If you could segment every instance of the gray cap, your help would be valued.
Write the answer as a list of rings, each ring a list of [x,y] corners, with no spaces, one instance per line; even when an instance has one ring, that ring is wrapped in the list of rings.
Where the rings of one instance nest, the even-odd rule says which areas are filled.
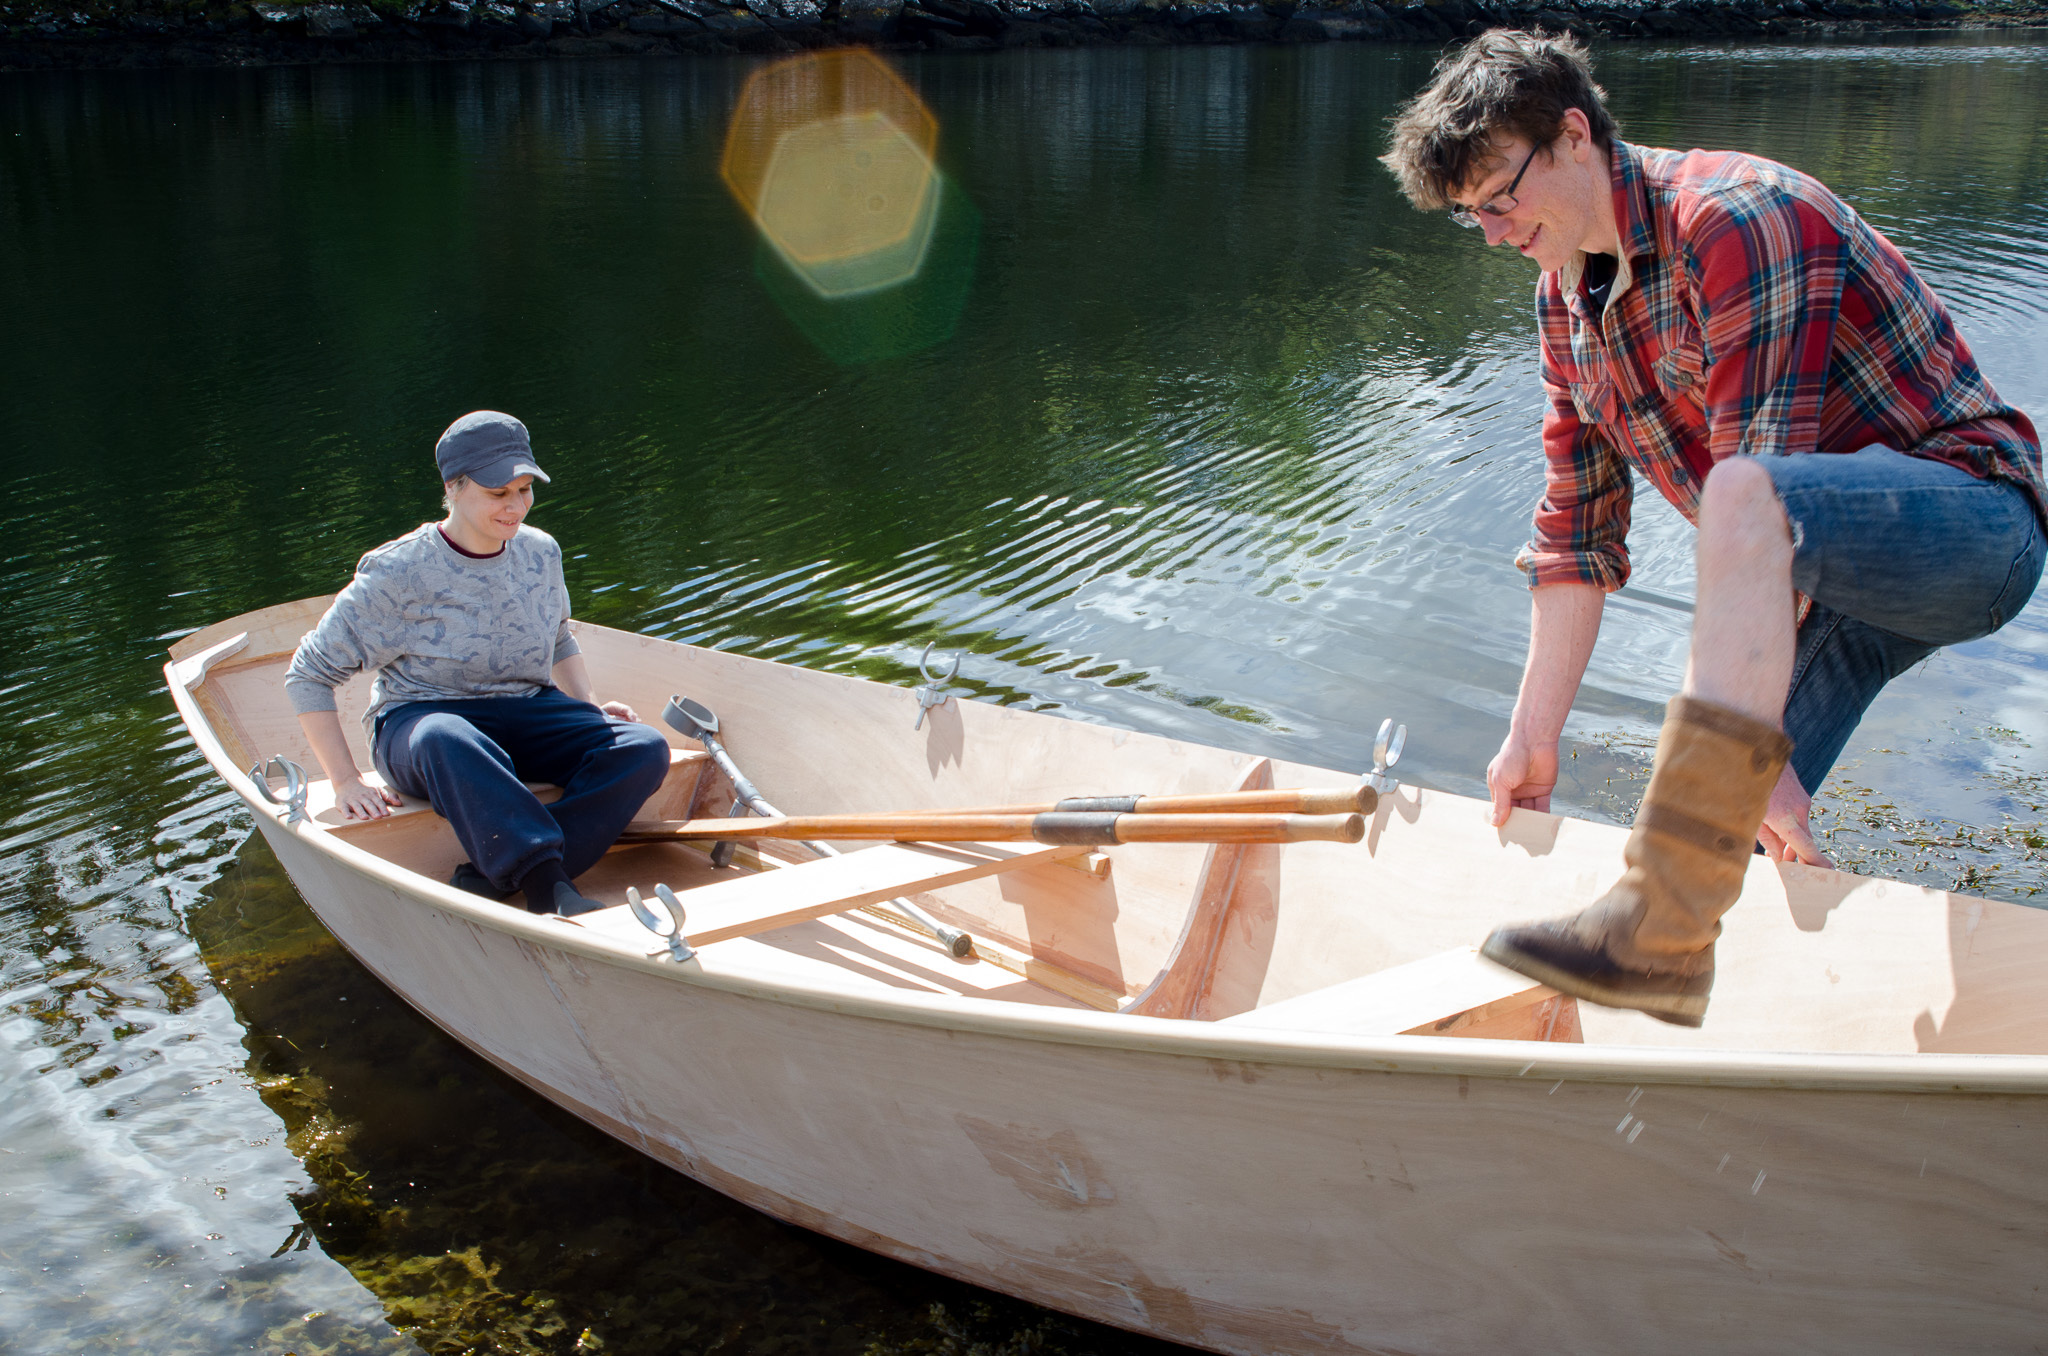
[[[436,445],[436,458],[443,482],[465,476],[483,486],[496,488],[521,475],[530,475],[543,484],[550,480],[534,461],[528,429],[520,420],[496,411],[476,411],[458,418],[444,431]]]

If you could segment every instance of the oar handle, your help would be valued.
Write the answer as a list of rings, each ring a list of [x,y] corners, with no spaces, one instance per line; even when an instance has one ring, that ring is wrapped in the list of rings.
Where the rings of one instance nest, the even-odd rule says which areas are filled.
[[[1136,812],[1145,815],[1262,812],[1310,815],[1372,814],[1377,808],[1378,792],[1362,783],[1352,788],[1267,790],[1173,796],[1144,796],[1137,798]]]
[[[1314,841],[1360,842],[1365,834],[1365,819],[1357,813],[1307,814],[1281,813],[1211,813],[1177,814],[1139,813],[1115,817],[1115,843],[1209,842],[1266,843],[1290,843]],[[1039,816],[1040,823],[1052,816]]]
[[[1103,812],[1050,812],[1039,814],[931,814],[802,816],[773,819],[710,819],[629,824],[620,841],[779,839],[819,839],[924,842],[1018,842],[1102,845],[1144,842],[1192,842],[1286,843],[1312,841],[1359,842],[1364,836],[1364,818],[1358,814],[1211,814],[1155,815]]]

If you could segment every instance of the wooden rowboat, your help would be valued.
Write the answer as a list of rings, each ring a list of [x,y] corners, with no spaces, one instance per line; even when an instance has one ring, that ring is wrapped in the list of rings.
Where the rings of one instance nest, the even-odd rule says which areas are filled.
[[[623,845],[580,882],[607,902],[666,882],[684,904],[694,957],[680,962],[622,906],[567,923],[492,904],[441,884],[461,854],[446,823],[419,805],[374,823],[344,824],[314,782],[298,823],[246,769],[277,754],[314,766],[279,684],[290,652],[324,598],[249,613],[180,640],[165,671],[180,714],[324,924],[368,969],[454,1037],[543,1095],[665,1164],[776,1217],[908,1262],[1088,1318],[1227,1353],[2033,1350],[2048,1324],[2048,912],[1757,859],[1722,941],[1720,987],[1700,1032],[1574,1004],[1473,958],[1491,925],[1577,908],[1618,871],[1621,830],[1524,811],[1496,831],[1482,802],[1405,786],[1381,797],[1363,842],[1217,846],[847,845],[845,856],[798,863],[748,848],[725,869],[683,841]],[[727,746],[762,791],[796,815],[1045,802],[1066,795],[1353,785],[1346,774],[956,699],[925,715],[910,691],[584,626],[579,632],[600,690],[650,713],[680,690],[721,713]],[[643,813],[653,821],[723,813],[732,795],[699,748],[675,736],[671,775]],[[966,962],[874,906],[901,896],[977,940]],[[343,690],[350,731],[365,695]]]

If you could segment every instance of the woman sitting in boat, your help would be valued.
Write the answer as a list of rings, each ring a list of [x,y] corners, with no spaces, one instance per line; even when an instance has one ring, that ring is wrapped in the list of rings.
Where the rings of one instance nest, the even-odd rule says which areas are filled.
[[[521,893],[529,911],[570,916],[602,907],[578,893],[571,881],[598,861],[667,774],[668,743],[622,702],[598,702],[571,626],[560,548],[551,536],[526,524],[536,480],[545,483],[524,424],[506,414],[479,410],[453,422],[435,447],[447,514],[363,555],[353,580],[301,642],[285,677],[286,691],[347,819],[385,817],[402,793],[426,799],[450,824],[470,859],[456,868],[451,884],[498,900]],[[364,782],[340,726],[334,689],[366,669],[376,674],[365,724],[381,787]],[[524,783],[555,782],[563,794],[544,806]]]

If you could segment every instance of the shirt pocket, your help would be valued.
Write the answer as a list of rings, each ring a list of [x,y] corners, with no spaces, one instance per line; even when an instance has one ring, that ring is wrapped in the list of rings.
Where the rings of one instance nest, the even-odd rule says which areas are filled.
[[[1686,395],[1698,397],[1694,389],[1702,379],[1704,367],[1704,349],[1702,336],[1697,329],[1688,325],[1681,325],[1675,335],[1674,341],[1651,363],[1655,379],[1661,391],[1670,396]]]
[[[1581,423],[1591,426],[1612,425],[1616,416],[1614,389],[1611,381],[1605,378],[1570,383],[1571,398]]]

